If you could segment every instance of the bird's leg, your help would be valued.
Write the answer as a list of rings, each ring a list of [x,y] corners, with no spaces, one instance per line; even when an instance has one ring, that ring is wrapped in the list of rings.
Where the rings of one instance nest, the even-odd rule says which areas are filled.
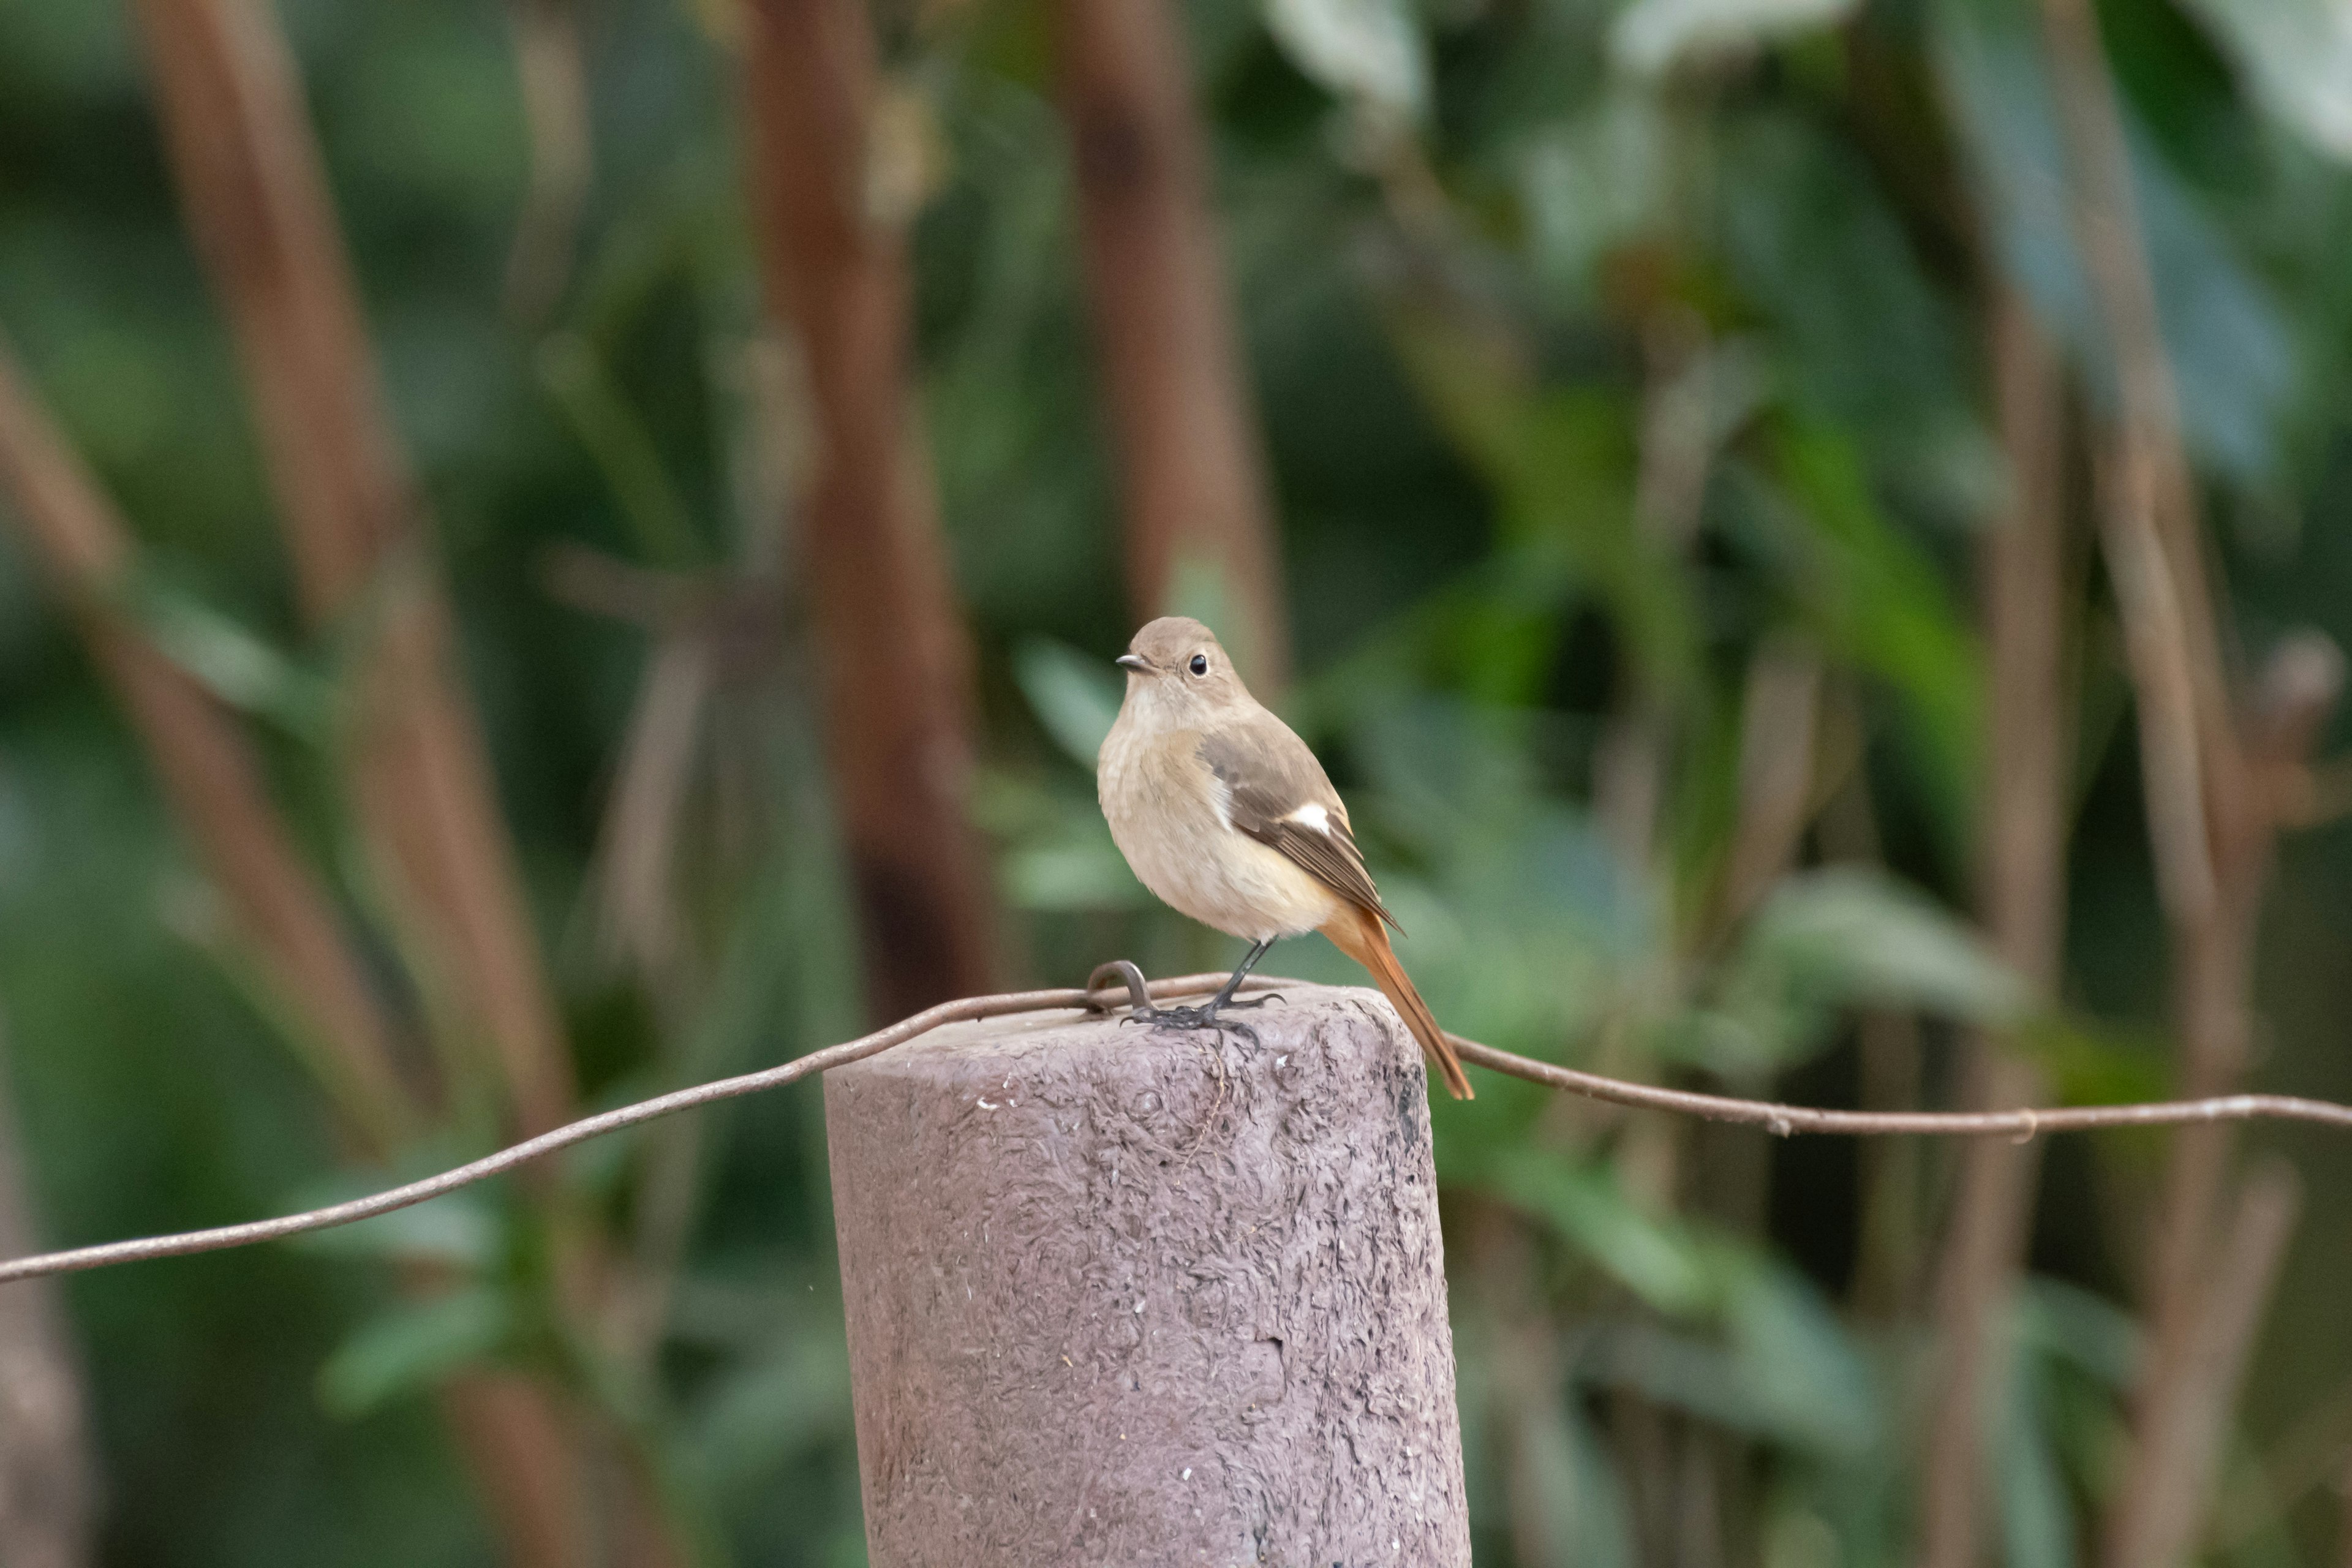
[[[1254,944],[1223,986],[1205,1005],[1164,1008],[1145,1005],[1137,1006],[1129,1015],[1132,1021],[1184,1029],[1219,1028],[1218,1015],[1223,1009],[1252,1007],[1262,1005],[1272,996],[1254,998],[1247,1002],[1234,1002],[1235,992],[1276,940],[1268,936]],[[1255,1042],[1255,1033],[1238,1023],[1222,1026],[1232,1028]]]
[[[1270,949],[1276,938],[1269,937],[1258,941],[1244,956],[1226,983],[1205,1007],[1213,1013],[1223,1008],[1243,1009],[1257,1007],[1280,997],[1278,993],[1268,993],[1243,1002],[1234,999],[1238,988]]]

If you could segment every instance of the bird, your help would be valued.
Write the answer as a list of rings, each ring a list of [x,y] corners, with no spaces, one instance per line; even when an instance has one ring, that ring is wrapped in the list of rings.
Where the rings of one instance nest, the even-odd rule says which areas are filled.
[[[1165,616],[1145,624],[1116,662],[1127,674],[1123,704],[1097,754],[1098,797],[1114,840],[1143,886],[1179,912],[1252,944],[1224,986],[1200,1007],[1138,1007],[1136,1019],[1185,1028],[1218,1027],[1219,1014],[1267,1000],[1234,1001],[1239,986],[1276,941],[1318,930],[1370,973],[1457,1100],[1474,1096],[1452,1044],[1394,955],[1388,931],[1398,927],[1364,866],[1345,805],[1310,749],[1283,721],[1255,700],[1210,627],[1187,616]]]

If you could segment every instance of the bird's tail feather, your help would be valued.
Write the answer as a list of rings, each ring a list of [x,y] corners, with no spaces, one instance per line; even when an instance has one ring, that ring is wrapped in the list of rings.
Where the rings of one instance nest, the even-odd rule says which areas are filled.
[[[1393,953],[1388,936],[1376,915],[1349,904],[1320,929],[1334,944],[1370,973],[1443,1078],[1449,1092],[1457,1100],[1474,1099],[1473,1091],[1452,1045]]]

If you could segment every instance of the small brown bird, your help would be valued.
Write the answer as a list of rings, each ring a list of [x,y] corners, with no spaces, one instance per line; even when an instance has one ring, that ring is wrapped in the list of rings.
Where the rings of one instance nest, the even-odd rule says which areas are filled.
[[[1370,973],[1458,1100],[1473,1093],[1452,1046],[1393,954],[1384,925],[1394,926],[1362,862],[1344,805],[1309,749],[1282,721],[1254,700],[1210,629],[1189,617],[1162,617],[1142,627],[1118,663],[1129,672],[1122,708],[1098,754],[1098,794],[1114,838],[1139,879],[1160,899],[1187,916],[1254,943],[1226,984],[1203,1006],[1139,1011],[1137,1016],[1184,1027],[1213,1027],[1221,1009],[1260,1005],[1233,1000],[1239,985],[1276,940],[1318,930]]]

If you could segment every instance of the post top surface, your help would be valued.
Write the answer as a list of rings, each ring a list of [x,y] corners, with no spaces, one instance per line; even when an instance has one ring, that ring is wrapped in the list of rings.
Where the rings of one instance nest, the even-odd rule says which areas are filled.
[[[1163,1040],[1170,1035],[1128,1020],[1124,1003],[1107,1015],[1074,1008],[948,1024],[877,1055],[832,1069],[826,1077],[836,1081],[958,1073],[980,1063],[1019,1060],[1030,1066],[1046,1054],[1089,1055],[1102,1050],[1139,1047],[1156,1034]],[[1370,1006],[1386,1021],[1394,1021],[1386,1001],[1370,987],[1338,986],[1284,981],[1279,987],[1279,1000],[1231,1014],[1230,1021],[1253,1030],[1272,1049],[1275,1042],[1296,1039],[1334,1006]],[[1228,1027],[1228,1038],[1242,1040]]]

